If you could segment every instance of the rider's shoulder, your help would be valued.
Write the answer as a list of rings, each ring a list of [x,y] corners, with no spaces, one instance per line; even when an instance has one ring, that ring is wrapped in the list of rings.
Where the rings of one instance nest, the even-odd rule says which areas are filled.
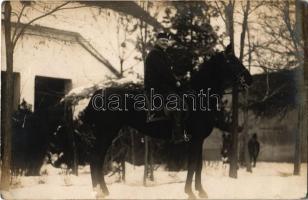
[[[164,52],[161,50],[157,48],[153,48],[148,54],[148,56],[159,56],[163,54]]]

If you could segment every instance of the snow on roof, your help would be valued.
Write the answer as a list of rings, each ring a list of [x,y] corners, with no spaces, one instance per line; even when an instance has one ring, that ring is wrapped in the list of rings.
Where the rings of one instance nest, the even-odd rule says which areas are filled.
[[[118,79],[109,79],[109,80],[96,83],[89,84],[81,87],[73,88],[66,96],[61,99],[61,103],[65,101],[70,103],[74,108],[73,115],[74,119],[78,118],[79,114],[83,111],[88,104],[90,100],[90,99],[95,92],[100,89],[103,89],[114,86],[129,85],[141,85],[143,84],[143,80],[139,77],[132,74],[131,75]]]

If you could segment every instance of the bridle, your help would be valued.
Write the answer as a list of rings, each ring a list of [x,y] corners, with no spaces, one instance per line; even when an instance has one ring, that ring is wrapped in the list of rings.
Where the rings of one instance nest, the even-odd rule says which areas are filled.
[[[240,70],[240,72],[235,75],[234,80],[235,82],[240,83],[241,86],[246,90],[249,86],[246,82],[245,80],[244,73],[246,73],[246,69],[244,68]],[[231,62],[229,58],[224,54],[224,58],[226,59],[226,63],[230,64],[229,63]]]

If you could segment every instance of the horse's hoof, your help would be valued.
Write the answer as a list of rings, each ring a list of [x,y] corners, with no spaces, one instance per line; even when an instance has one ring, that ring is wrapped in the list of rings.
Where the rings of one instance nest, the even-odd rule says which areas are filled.
[[[94,188],[95,196],[96,199],[103,199],[109,194],[107,194],[101,190],[99,186],[98,186]]]
[[[190,200],[197,199],[197,197],[193,194],[195,193],[189,193],[188,195],[188,199]]]
[[[107,195],[102,192],[100,192],[96,194],[96,199],[104,199]]]
[[[198,196],[200,197],[198,198],[207,199],[208,197],[208,196],[206,192],[204,191],[199,191]]]
[[[103,194],[106,196],[110,195],[109,194],[109,190],[107,189],[105,190],[103,190]]]

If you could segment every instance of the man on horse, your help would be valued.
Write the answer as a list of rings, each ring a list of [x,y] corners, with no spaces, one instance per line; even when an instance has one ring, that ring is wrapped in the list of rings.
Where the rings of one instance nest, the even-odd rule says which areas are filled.
[[[145,90],[148,97],[153,90],[155,93],[161,95],[164,99],[170,94],[178,94],[181,84],[179,80],[177,80],[173,73],[172,68],[172,62],[165,50],[169,47],[169,36],[165,33],[161,32],[157,34],[157,39],[154,47],[149,53],[145,61],[145,71],[144,80]],[[178,141],[184,139],[184,129],[182,125],[183,124],[182,120],[183,116],[181,111],[170,111],[170,115],[174,124],[172,136],[173,141]],[[157,117],[160,117],[165,114],[165,105],[162,111],[155,110],[152,112],[148,111],[149,113],[147,122],[151,122],[156,121]],[[154,103],[153,101],[149,103]],[[152,99],[149,100],[152,101]]]

